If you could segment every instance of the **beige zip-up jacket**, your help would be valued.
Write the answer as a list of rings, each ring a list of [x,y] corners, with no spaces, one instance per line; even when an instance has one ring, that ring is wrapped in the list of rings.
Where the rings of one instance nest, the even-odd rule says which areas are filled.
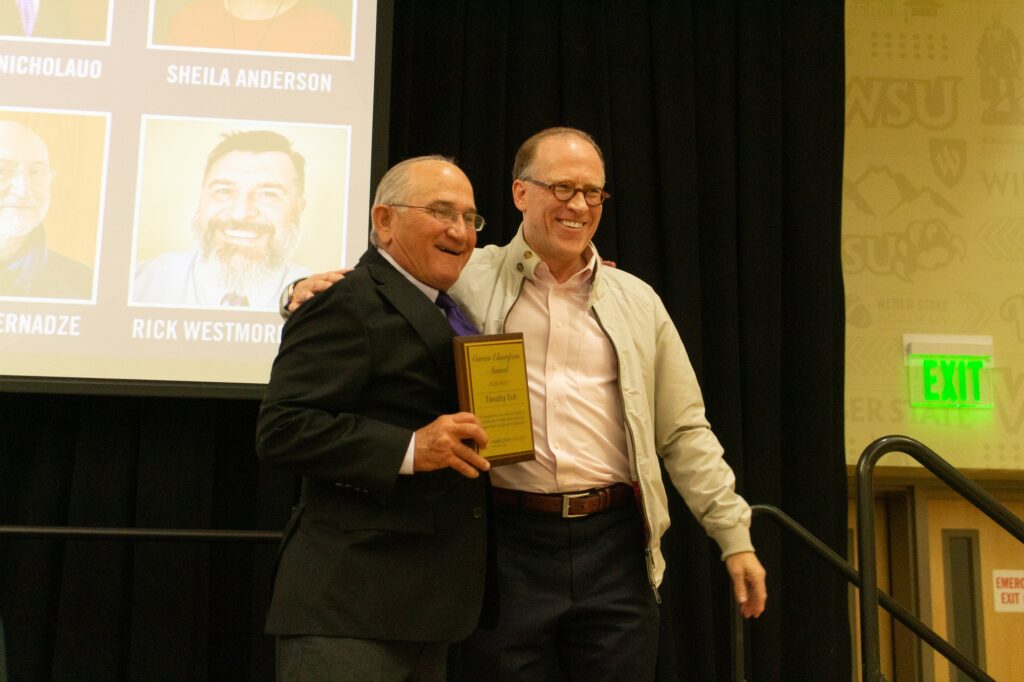
[[[749,534],[750,510],[744,499],[735,492],[735,475],[723,458],[723,451],[706,418],[702,395],[682,341],[659,296],[646,284],[631,274],[597,264],[588,305],[613,346],[617,360],[630,466],[641,493],[642,510],[647,526],[647,566],[652,587],[656,590],[664,575],[665,562],[660,548],[661,538],[670,525],[667,500],[658,461],[660,455],[671,480],[696,518],[722,550],[722,558],[753,549]],[[531,276],[539,260],[524,240],[521,229],[507,246],[489,246],[476,250],[450,293],[484,334],[503,333],[505,321],[522,288],[524,278]]]

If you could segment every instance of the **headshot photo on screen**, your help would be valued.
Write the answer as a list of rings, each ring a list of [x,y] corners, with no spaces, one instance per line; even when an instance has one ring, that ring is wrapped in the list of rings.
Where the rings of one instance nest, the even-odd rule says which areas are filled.
[[[213,147],[194,159],[195,170],[188,178],[166,170],[181,162],[165,157],[176,155],[184,121],[158,119],[149,121],[145,131],[143,173],[136,230],[135,266],[130,300],[132,304],[178,307],[278,310],[279,296],[288,283],[306,275],[323,260],[340,263],[346,202],[337,199],[345,190],[344,173],[334,170],[333,183],[324,186],[324,178],[317,178],[317,195],[333,194],[333,204],[326,214],[322,205],[314,212],[321,258],[297,262],[293,260],[307,214],[307,160],[286,133],[269,129],[229,130],[220,133]],[[336,152],[333,168],[347,167],[347,129],[325,129],[296,132],[327,137],[324,150],[311,145],[306,148]],[[186,192],[175,191],[174,184],[197,183],[199,195],[189,217],[180,207],[161,208],[161,201],[188,196]],[[172,248],[183,233],[188,235],[190,248],[180,250]],[[167,225],[167,216],[177,210],[181,225]],[[157,254],[162,244],[171,248]]]
[[[101,222],[100,210],[105,162],[106,118],[101,116],[33,114],[0,110],[0,298],[43,299],[62,301],[91,300],[93,296],[93,274]]]
[[[152,45],[207,50],[312,56],[327,58],[351,58],[354,9],[357,0],[154,0]]]
[[[0,0],[0,37],[54,41],[68,40],[73,41],[106,42],[108,38],[110,0]]]

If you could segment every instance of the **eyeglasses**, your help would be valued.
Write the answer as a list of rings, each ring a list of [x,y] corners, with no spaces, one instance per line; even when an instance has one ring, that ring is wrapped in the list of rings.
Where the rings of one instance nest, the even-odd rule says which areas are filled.
[[[546,189],[550,190],[558,201],[568,202],[572,200],[577,193],[582,193],[587,205],[594,207],[600,205],[610,198],[610,194],[601,188],[597,187],[575,187],[568,183],[562,183],[548,184],[525,176],[522,180]]]
[[[444,206],[419,206],[399,204],[390,204],[391,206],[396,207],[416,209],[427,211],[433,215],[435,219],[453,225],[457,224],[458,218],[461,217],[465,225],[472,228],[478,232],[482,230],[485,224],[485,218],[474,212],[470,212],[460,213],[450,207]]]
[[[48,185],[56,173],[47,166],[42,164],[25,165],[11,161],[0,161],[0,186],[6,187],[13,183],[18,174],[24,174],[25,181],[34,188],[42,188]]]

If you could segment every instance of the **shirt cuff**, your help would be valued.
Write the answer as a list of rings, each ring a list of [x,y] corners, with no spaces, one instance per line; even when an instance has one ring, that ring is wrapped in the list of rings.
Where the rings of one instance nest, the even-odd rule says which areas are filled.
[[[399,473],[402,475],[414,475],[414,462],[415,440],[415,433],[413,433],[402,464]]]
[[[296,284],[305,278],[299,278],[289,283],[279,298],[279,315],[285,320],[289,319],[291,313],[288,309],[293,295]]]

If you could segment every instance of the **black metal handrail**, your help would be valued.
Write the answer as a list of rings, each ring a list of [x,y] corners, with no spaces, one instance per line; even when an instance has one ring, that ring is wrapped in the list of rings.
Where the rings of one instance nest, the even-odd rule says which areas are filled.
[[[127,541],[227,542],[279,542],[282,536],[282,532],[247,530],[239,531],[203,529],[178,529],[99,527],[39,526],[15,525],[0,525],[0,537],[8,537],[18,539],[108,540]],[[3,622],[0,618],[0,682],[5,682],[7,677],[4,647]]]
[[[955,665],[976,680],[988,681],[992,678],[888,595],[878,590],[874,538],[874,489],[872,476],[875,464],[883,455],[896,451],[908,454],[1017,538],[1024,544],[1024,523],[977,484],[963,476],[951,465],[920,442],[905,436],[885,436],[871,443],[862,454],[857,467],[858,487],[857,514],[858,518],[859,574],[843,558],[778,508],[768,505],[751,505],[753,517],[764,514],[798,537],[851,583],[860,588],[862,679],[868,681],[884,680],[880,667],[877,609],[881,606]],[[243,531],[191,529],[120,528],[0,525],[0,537],[84,540],[122,540],[198,542],[278,542],[283,534],[273,531]],[[743,622],[733,610],[733,654],[735,679],[743,681]]]
[[[874,524],[874,487],[872,475],[877,461],[886,453],[899,452],[909,455],[1024,544],[1024,523],[979,485],[964,476],[954,467],[922,443],[906,436],[892,435],[877,439],[866,447],[857,464],[857,501],[859,564],[861,581],[860,594],[860,610],[862,679],[871,682],[884,679],[880,666],[878,610],[880,598],[877,583]],[[957,664],[961,669],[977,680],[992,680],[971,661],[970,668]]]
[[[98,527],[0,525],[0,537],[10,537],[24,539],[108,540],[207,542],[279,542],[283,534],[277,531],[189,529],[181,529]]]
[[[953,663],[978,680],[996,682],[970,660],[884,591],[877,591],[878,601],[892,616]],[[793,534],[828,563],[831,568],[845,577],[847,581],[856,587],[861,588],[861,575],[841,556],[834,551],[812,533],[778,508],[771,505],[751,505],[752,518],[765,516]],[[744,675],[742,618],[738,615],[738,607],[733,609],[733,624],[734,682],[744,682]],[[736,629],[736,622],[740,623],[739,630]]]

